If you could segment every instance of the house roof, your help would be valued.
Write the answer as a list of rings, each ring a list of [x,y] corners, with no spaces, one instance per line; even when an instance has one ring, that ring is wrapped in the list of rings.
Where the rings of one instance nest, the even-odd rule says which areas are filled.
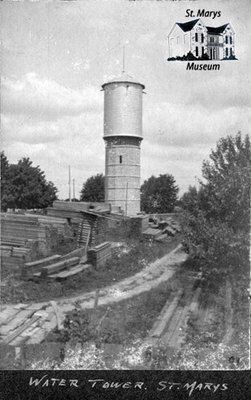
[[[195,25],[199,20],[200,19],[196,19],[191,21],[190,21],[186,23],[175,23],[185,32],[190,31]]]
[[[225,29],[228,25],[229,24],[224,24],[224,25],[217,27],[210,27],[206,26],[207,30],[209,34],[215,34],[215,35],[223,33]]]

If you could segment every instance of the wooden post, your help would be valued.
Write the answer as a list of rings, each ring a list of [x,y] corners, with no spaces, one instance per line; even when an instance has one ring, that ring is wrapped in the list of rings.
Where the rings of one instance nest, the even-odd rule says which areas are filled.
[[[69,164],[69,183],[68,181],[69,185],[69,202],[71,202],[71,168]]]
[[[75,180],[73,177],[73,201],[75,201]]]

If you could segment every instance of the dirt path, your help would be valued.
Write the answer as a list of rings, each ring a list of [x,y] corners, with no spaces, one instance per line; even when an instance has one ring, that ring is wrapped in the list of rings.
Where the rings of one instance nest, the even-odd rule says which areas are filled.
[[[3,311],[0,318],[0,327],[1,341],[8,342],[12,345],[17,345],[23,342],[30,343],[40,343],[48,333],[50,331],[61,324],[65,314],[75,308],[77,302],[82,309],[93,308],[96,296],[96,291],[85,293],[51,302],[44,302],[33,304],[27,304],[7,305],[2,307]],[[112,285],[99,290],[98,305],[107,305],[111,303],[121,301],[150,290],[156,287],[162,282],[169,280],[173,275],[180,264],[186,260],[187,256],[181,249],[181,245],[178,245],[175,249],[163,257],[148,265],[143,270],[136,274]],[[8,340],[11,336],[12,340]]]

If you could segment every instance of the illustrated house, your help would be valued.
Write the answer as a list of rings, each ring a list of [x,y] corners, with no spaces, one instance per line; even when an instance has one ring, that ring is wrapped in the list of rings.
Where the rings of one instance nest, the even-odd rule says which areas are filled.
[[[181,57],[188,54],[190,52],[197,58],[207,54],[210,60],[220,60],[226,57],[235,56],[235,33],[230,23],[228,23],[218,27],[211,27],[205,26],[201,19],[196,19],[185,23],[175,23],[168,36],[168,46],[169,58]]]

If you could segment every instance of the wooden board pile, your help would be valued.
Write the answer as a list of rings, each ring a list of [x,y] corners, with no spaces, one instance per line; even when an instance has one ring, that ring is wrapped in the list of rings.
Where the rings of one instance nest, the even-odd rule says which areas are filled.
[[[74,242],[73,233],[66,219],[52,218],[44,216],[29,214],[1,213],[1,257],[2,265],[7,275],[9,266],[13,269],[9,272],[12,272],[22,266],[24,262],[32,261],[40,257],[45,257],[62,250],[58,249],[63,247],[64,249],[66,244],[70,251],[74,246]]]
[[[50,280],[63,280],[69,277],[77,274],[81,272],[90,266],[81,261],[79,256],[67,256],[53,255],[53,256],[45,258],[31,262],[24,263],[24,266],[22,268],[22,278],[29,280],[39,280],[43,279]]]
[[[162,231],[159,229],[150,227],[148,228],[143,232],[143,236],[148,239],[156,239],[160,237],[161,235],[162,237]]]
[[[44,340],[48,333],[56,327],[59,323],[57,314],[54,309],[52,304],[49,304],[42,306],[38,304],[19,304],[15,306],[5,306],[1,307],[0,324],[0,343],[7,344],[13,346],[19,346],[25,344],[32,344],[39,343]]]
[[[159,342],[159,341],[167,347],[165,348],[180,349],[185,340],[188,321],[196,311],[198,307],[201,292],[201,288],[197,286],[197,281],[191,274],[188,278],[187,285],[185,291],[181,289],[176,293],[172,294],[167,301],[149,333],[147,340],[148,342],[153,344]]]
[[[38,219],[39,224],[42,226],[50,226],[56,228],[57,232],[65,237],[73,235],[72,234],[71,230],[65,218],[58,218],[46,216],[39,216]]]
[[[82,211],[105,212],[109,212],[110,208],[109,204],[102,202],[74,202],[58,201],[54,201],[53,206],[54,209],[63,210],[69,210],[81,212]]]
[[[38,217],[36,216],[28,217],[24,215],[13,214],[9,213],[1,213],[1,231],[2,243],[7,242],[15,244],[18,241],[22,241],[24,242],[29,239],[32,240],[36,240],[40,239],[45,238],[44,228],[39,229]]]
[[[29,260],[31,256],[31,251],[29,248],[12,246],[10,245],[2,245],[0,246],[1,256],[1,264],[5,267],[2,271],[2,278],[3,278],[9,274],[15,273],[18,272],[19,268],[23,266],[25,261]]]
[[[104,265],[106,262],[111,256],[111,246],[110,242],[103,242],[105,243],[101,243],[101,244],[89,249],[88,252],[88,262],[94,266],[97,267]]]
[[[38,225],[37,218],[32,218],[28,220],[24,215],[20,215],[1,213],[1,260],[3,277],[4,276],[17,271],[21,265],[22,266],[25,261],[29,261],[34,255],[38,248],[38,235],[36,234]]]

